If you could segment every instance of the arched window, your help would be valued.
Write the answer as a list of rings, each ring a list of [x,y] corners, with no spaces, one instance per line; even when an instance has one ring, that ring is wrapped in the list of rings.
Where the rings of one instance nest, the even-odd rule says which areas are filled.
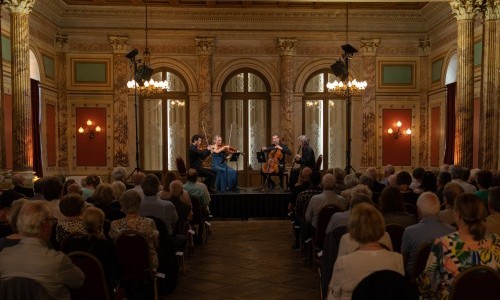
[[[176,170],[175,157],[180,156],[186,159],[188,142],[187,135],[189,131],[187,119],[188,105],[188,96],[185,83],[182,77],[174,71],[164,68],[156,69],[152,78],[156,81],[165,80],[169,83],[168,87],[164,93],[152,96],[141,97],[142,123],[141,131],[144,142],[142,143],[142,151],[143,169],[149,171],[172,170]]]
[[[269,85],[263,76],[259,73],[253,70],[243,69],[232,73],[223,85],[222,108],[223,113],[222,118],[222,135],[226,143],[230,143],[248,155],[239,158],[239,162],[245,162],[239,164],[240,168],[248,165],[252,169],[259,169],[260,165],[257,161],[256,152],[258,152],[262,146],[268,144],[269,136],[268,128],[269,120],[270,90]]]
[[[332,82],[337,79],[332,72],[322,70],[312,74],[306,82],[304,90],[303,113],[303,133],[310,138],[310,145],[314,150],[316,157],[322,154],[324,158],[322,167],[328,168],[341,167],[345,164],[346,112],[346,101],[335,94],[328,92],[326,85],[329,81]]]

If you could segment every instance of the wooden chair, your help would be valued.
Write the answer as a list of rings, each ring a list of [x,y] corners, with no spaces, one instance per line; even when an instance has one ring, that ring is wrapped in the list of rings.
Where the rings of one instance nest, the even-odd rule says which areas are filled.
[[[317,171],[320,171],[322,166],[323,160],[323,156],[321,153],[317,158],[315,166]]]
[[[63,253],[68,254],[73,251],[71,244],[76,242],[77,243],[86,236],[86,234],[79,232],[73,232],[68,235],[61,241],[60,245],[60,249]]]
[[[158,299],[156,284],[156,275],[151,266],[149,254],[149,245],[147,240],[140,232],[133,230],[122,230],[115,239],[115,249],[117,261],[122,270],[120,281],[120,286],[125,288],[133,286],[137,283],[145,282],[151,284],[153,288],[153,292],[150,298]],[[129,293],[133,293],[135,291],[129,291]]]
[[[321,270],[321,275],[320,279],[323,290],[322,291],[323,295],[326,295],[329,283],[330,282],[333,270],[333,267],[337,258],[340,242],[342,236],[347,233],[347,226],[341,226],[336,228],[325,236],[323,251],[323,256],[321,260],[321,264],[319,269]]]
[[[312,251],[311,251],[313,266],[314,268],[314,263],[318,253],[323,249],[323,244],[326,234],[326,229],[331,217],[334,213],[342,211],[337,205],[331,204],[322,208],[319,213],[317,226],[312,239]]]
[[[381,270],[373,273],[364,278],[354,289],[352,295],[352,300],[398,300],[402,299],[409,300],[417,300],[419,296],[416,288],[412,287],[405,277],[396,271],[388,270]]]
[[[415,260],[415,262],[413,270],[412,283],[416,284],[416,279],[425,269],[430,252],[432,242],[429,242],[420,247],[420,248],[417,252]]]
[[[391,223],[393,224],[387,224],[386,227],[386,231],[389,235],[391,239],[393,248],[393,251],[396,252],[401,253],[402,237],[405,229],[406,228],[399,224]]]
[[[181,156],[177,156],[176,159],[176,165],[179,178],[183,183],[185,183],[187,179],[187,172],[186,165],[184,160]]]
[[[475,266],[460,273],[454,280],[452,284],[449,296],[449,300],[476,299],[491,299],[495,297],[494,295],[500,295],[500,274],[495,270],[486,266]]]
[[[71,289],[71,299],[76,300],[101,299],[106,300],[111,298],[108,290],[102,265],[96,257],[89,253],[80,251],[76,251],[68,254],[68,256],[76,266],[80,268],[85,275],[85,279],[83,285],[77,289]]]
[[[29,278],[15,277],[11,277],[11,278],[0,281],[0,299],[19,300],[56,300],[52,298],[41,284],[34,280]]]

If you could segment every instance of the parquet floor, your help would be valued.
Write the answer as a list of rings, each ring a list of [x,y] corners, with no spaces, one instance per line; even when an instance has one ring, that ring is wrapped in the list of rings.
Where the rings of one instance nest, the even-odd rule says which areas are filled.
[[[299,252],[291,249],[292,239],[292,233],[290,221],[284,220],[267,220],[227,221],[212,221],[212,233],[206,246],[197,246],[194,251],[185,262],[185,274],[181,275],[177,288],[173,293],[168,295],[165,299],[180,300],[200,299],[209,300],[221,299],[228,300],[258,299],[273,300],[300,300],[319,299],[318,274],[300,258]]]

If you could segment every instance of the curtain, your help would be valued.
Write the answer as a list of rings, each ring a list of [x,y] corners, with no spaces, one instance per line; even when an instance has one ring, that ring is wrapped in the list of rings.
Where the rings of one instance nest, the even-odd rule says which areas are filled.
[[[453,164],[454,162],[455,133],[455,125],[456,127],[455,118],[455,102],[456,86],[456,82],[446,85],[447,96],[447,100],[446,125],[445,130],[446,128],[445,136],[446,140],[445,141],[445,147],[444,164]]]
[[[39,112],[40,108],[39,93],[39,83],[37,80],[31,79],[31,100],[32,122],[32,126],[33,134],[32,132],[33,140],[33,167],[35,174],[39,177],[43,177],[42,156],[41,142],[40,135],[40,117]]]

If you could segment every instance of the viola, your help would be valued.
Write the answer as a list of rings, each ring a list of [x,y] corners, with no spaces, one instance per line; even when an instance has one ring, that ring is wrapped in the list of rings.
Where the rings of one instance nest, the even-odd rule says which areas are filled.
[[[276,148],[276,149],[270,151],[268,155],[268,159],[266,163],[262,166],[262,172],[268,174],[277,173],[279,169],[279,161],[283,156],[283,154],[281,150]]]

